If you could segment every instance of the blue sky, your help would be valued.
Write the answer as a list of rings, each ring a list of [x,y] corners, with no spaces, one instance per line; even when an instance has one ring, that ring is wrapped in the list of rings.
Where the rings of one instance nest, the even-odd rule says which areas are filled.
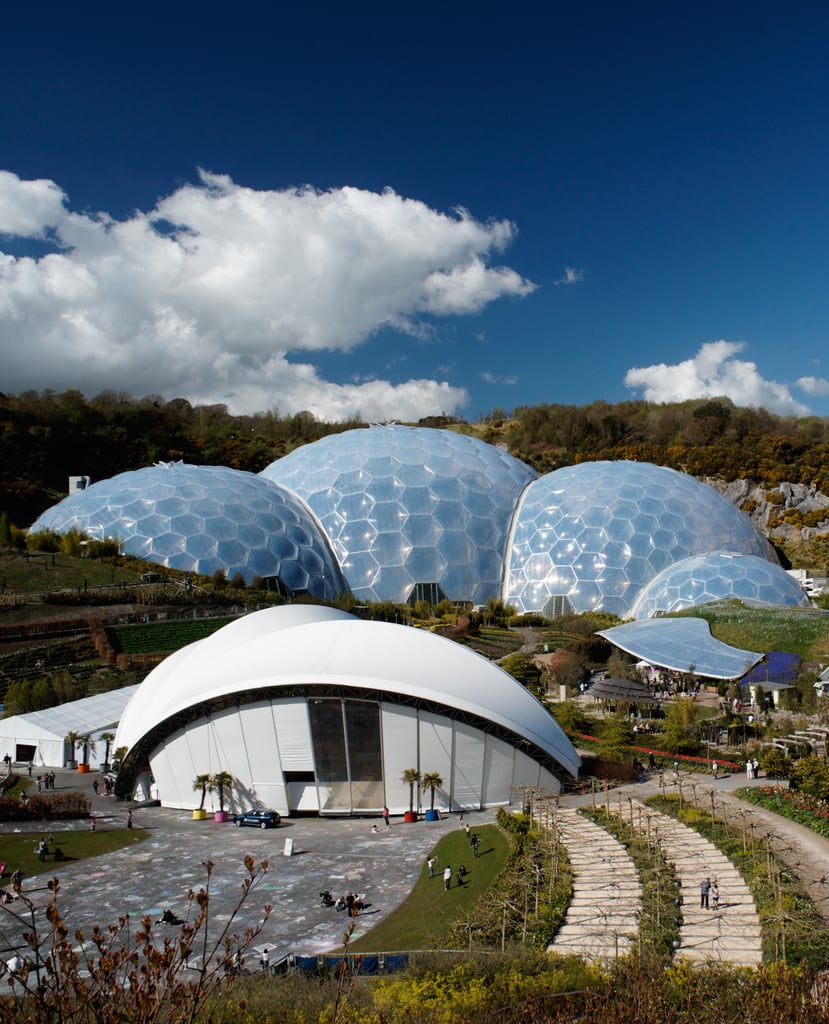
[[[682,399],[718,394],[783,414],[829,416],[827,241],[829,7],[816,3],[552,3],[317,6],[306,13],[273,4],[62,5],[4,11],[4,99],[0,109],[0,389],[77,388],[92,396],[106,389],[227,404],[234,412],[310,410],[322,418],[412,419],[444,412],[468,418],[521,405]]]

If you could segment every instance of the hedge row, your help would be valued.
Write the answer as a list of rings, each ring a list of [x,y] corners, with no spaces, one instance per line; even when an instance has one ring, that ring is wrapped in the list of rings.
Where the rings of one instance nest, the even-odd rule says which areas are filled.
[[[7,797],[0,797],[0,821],[27,821],[84,818],[90,816],[91,802],[88,796],[79,792],[64,793],[50,792],[46,794],[34,794],[25,803],[18,799]]]

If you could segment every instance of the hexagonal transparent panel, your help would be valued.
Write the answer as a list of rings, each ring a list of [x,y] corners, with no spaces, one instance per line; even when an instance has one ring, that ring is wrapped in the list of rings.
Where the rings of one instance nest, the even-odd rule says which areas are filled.
[[[348,588],[323,531],[296,496],[261,476],[223,467],[199,467],[172,462],[117,475],[70,496],[42,514],[30,529],[34,532],[47,529],[60,533],[76,528],[96,539],[117,538],[124,552],[173,568],[208,575],[220,569],[230,577],[238,573],[249,583],[257,576],[279,576],[291,587],[307,590],[317,597],[331,599]]]
[[[349,585],[359,600],[405,602],[416,583],[437,583],[451,600],[482,603],[501,594],[504,553],[513,512],[522,491],[538,475],[528,466],[504,452],[477,439],[451,431],[393,425],[346,431],[300,448],[264,469],[262,475],[298,494],[325,527]],[[401,571],[384,572],[399,566],[401,552],[407,552]],[[460,535],[474,535],[474,543],[460,543]],[[401,540],[393,545],[390,535],[396,532]]]
[[[655,615],[679,611],[719,600],[738,599],[748,604],[778,607],[783,606],[808,606],[810,601],[795,579],[780,566],[753,555],[742,555],[729,552],[715,552],[710,554],[689,557],[674,564],[658,575],[642,590],[632,608],[632,618],[645,619]]]
[[[721,549],[747,555],[777,565],[772,548],[743,513],[712,488],[687,475],[655,465],[622,461],[586,463],[557,470],[537,480],[527,488],[517,512],[507,561],[505,600],[522,612],[543,610],[551,598],[566,598],[576,611],[605,610],[627,618],[643,587],[680,558]],[[543,558],[545,551],[553,557],[554,565],[546,565]],[[572,580],[562,572],[570,568]]]

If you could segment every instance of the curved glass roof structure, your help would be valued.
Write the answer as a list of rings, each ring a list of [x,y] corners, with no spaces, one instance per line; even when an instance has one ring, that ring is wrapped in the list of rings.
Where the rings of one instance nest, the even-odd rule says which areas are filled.
[[[41,515],[29,531],[51,530],[61,534],[75,528],[95,539],[118,538],[123,552],[175,569],[210,575],[221,569],[229,578],[239,572],[248,584],[256,577],[278,576],[290,591],[306,591],[319,598],[332,599],[347,589],[340,569],[320,528],[296,496],[256,474],[222,467],[200,467],[178,463],[165,463],[120,474],[67,497]]]
[[[657,618],[626,623],[597,633],[634,657],[664,668],[684,673],[692,673],[714,679],[738,679],[762,659],[764,654],[738,649],[722,643],[714,638],[706,621],[692,616],[683,616],[674,618]]]
[[[525,487],[538,476],[530,467],[497,448],[472,437],[445,430],[394,425],[356,429],[327,437],[298,449],[264,469],[262,475],[298,494],[318,518],[332,545],[352,592],[359,600],[406,602],[416,584],[437,584],[448,599],[481,603],[500,594],[507,537],[515,505]]]
[[[742,512],[712,488],[687,475],[653,464],[602,461],[561,468],[538,479],[523,492],[509,542],[504,598],[521,612],[543,611],[553,598],[565,598],[575,611],[604,610],[626,618],[642,588],[664,569],[689,556],[721,550],[749,554],[774,562],[773,549]]]
[[[693,556],[682,560],[664,570],[645,586],[634,603],[630,613],[634,619],[645,619],[657,614],[679,611],[721,599],[738,599],[749,604],[776,606],[809,606],[809,600],[797,582],[780,566],[755,556],[718,551],[707,555]]]

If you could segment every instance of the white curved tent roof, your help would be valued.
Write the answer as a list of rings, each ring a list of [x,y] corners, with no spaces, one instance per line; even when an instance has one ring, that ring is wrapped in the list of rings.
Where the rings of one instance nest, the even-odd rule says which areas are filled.
[[[166,719],[200,703],[264,687],[332,685],[392,693],[445,705],[497,724],[540,748],[575,776],[580,760],[563,731],[538,701],[520,683],[479,655],[442,637],[410,627],[360,619],[334,609],[307,605],[273,608],[251,614],[170,656],[146,678],[121,719],[115,745],[131,747]]]

